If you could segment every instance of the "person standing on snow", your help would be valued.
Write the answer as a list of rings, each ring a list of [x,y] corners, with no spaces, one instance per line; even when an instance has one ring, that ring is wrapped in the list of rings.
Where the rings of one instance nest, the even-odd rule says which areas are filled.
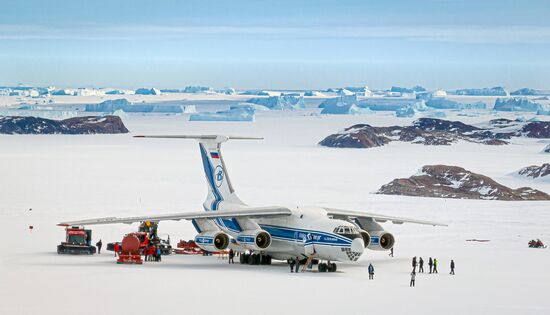
[[[294,272],[295,262],[294,258],[292,258],[289,260],[290,272],[292,273]]]
[[[157,261],[159,261],[160,263],[161,259],[161,251],[160,246],[158,246],[156,252],[157,257]]]
[[[410,286],[410,287],[414,287],[415,285],[415,280],[416,274],[413,270],[410,275],[411,275]]]
[[[393,246],[390,250],[389,256],[392,257],[394,257],[394,250]]]
[[[369,263],[368,270],[369,276],[369,280],[373,280],[374,274],[374,268],[372,264],[373,263]]]
[[[437,265],[438,263],[436,258],[434,258],[433,261],[433,273],[438,273],[437,269]]]
[[[113,248],[115,257],[117,257],[117,255],[120,250],[120,245],[118,243],[118,242],[114,244]]]
[[[421,256],[419,259],[419,273],[424,273],[424,269],[423,268],[424,262]]]
[[[234,264],[234,258],[235,254],[232,248],[231,250],[230,248],[229,252],[228,257],[229,255],[228,263],[230,264]]]
[[[416,255],[414,258],[413,256],[412,262],[413,272],[416,272],[417,260]]]
[[[96,244],[96,245],[98,249],[98,254],[102,253],[101,252],[102,244],[101,238]]]
[[[430,256],[428,264],[429,266],[429,272],[431,275],[433,268],[433,261],[431,257]]]
[[[454,268],[455,270],[455,265],[454,260],[451,260],[450,266],[451,270],[450,274],[455,275]]]
[[[299,272],[300,262],[299,258],[297,256],[296,259],[295,272],[297,273]]]

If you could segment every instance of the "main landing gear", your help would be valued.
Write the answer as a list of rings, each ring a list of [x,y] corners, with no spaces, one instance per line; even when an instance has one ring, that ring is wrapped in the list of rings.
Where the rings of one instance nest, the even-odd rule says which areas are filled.
[[[319,263],[318,266],[318,271],[321,272],[336,272],[337,268],[337,266],[335,263],[331,263],[329,260],[327,263]]]
[[[267,255],[257,254],[249,254],[241,253],[239,257],[239,263],[241,264],[256,265],[271,265],[271,256]]]

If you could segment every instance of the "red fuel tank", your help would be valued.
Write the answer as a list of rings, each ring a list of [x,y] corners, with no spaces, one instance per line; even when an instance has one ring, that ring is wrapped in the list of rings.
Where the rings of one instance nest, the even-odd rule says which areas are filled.
[[[139,253],[140,244],[140,240],[136,236],[132,234],[128,234],[123,238],[122,243],[122,252],[131,254],[135,254]]]

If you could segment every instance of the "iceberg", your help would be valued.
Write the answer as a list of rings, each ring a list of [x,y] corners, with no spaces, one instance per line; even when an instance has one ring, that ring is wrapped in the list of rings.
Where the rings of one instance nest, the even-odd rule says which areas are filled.
[[[539,106],[537,110],[536,115],[550,115],[550,106],[546,106],[541,104],[539,104]]]
[[[235,95],[237,94],[235,89],[233,88],[227,87],[225,88],[224,88],[216,90],[216,93],[228,95]]]
[[[543,151],[545,153],[550,153],[550,145],[549,143]]]
[[[447,92],[444,90],[437,90],[433,92],[432,91],[431,96],[435,98],[440,97],[445,97],[447,96]]]
[[[190,115],[189,121],[241,121],[250,122],[254,121],[255,115],[254,110],[242,107],[243,108],[238,108],[230,109],[225,111],[221,111],[213,113],[209,112],[199,113]]]
[[[510,93],[510,95],[514,95],[527,96],[539,95],[541,94],[540,91],[534,89],[526,88],[521,88],[523,89],[519,89]]]
[[[493,109],[496,111],[505,111],[514,112],[518,111],[531,112],[536,112],[541,106],[541,104],[531,101],[525,98],[513,97],[515,98],[511,98],[505,99],[497,98]]]
[[[251,109],[255,111],[267,111],[271,110],[267,107],[262,105],[252,103],[242,102],[236,105],[232,105],[231,104],[230,109],[245,108]]]
[[[297,96],[281,94],[280,96],[271,96],[267,98],[257,98],[249,99],[246,103],[252,103],[260,105],[267,107],[272,110],[282,110],[293,109],[291,110],[300,109],[304,109],[305,107],[304,101],[302,96]]]
[[[399,93],[403,94],[404,93],[413,93],[415,92],[411,89],[405,88],[404,87],[392,86],[389,92]]]
[[[242,95],[248,95],[267,96],[278,96],[282,94],[279,92],[268,91],[260,90],[250,90],[239,93]]]
[[[121,118],[125,118],[128,117],[128,114],[122,110],[121,109],[117,109],[119,110],[116,110],[112,113],[105,113],[101,116],[117,116]]]
[[[148,89],[146,88],[140,88],[136,90],[135,89],[135,94],[140,95],[161,95],[161,91],[155,88]]]
[[[494,87],[492,88],[485,88],[477,89],[473,88],[463,89],[456,90],[455,94],[460,95],[464,95],[485,96],[508,96],[508,92],[502,87]]]
[[[62,89],[60,90],[56,90],[51,92],[51,95],[60,96],[72,96],[74,95],[74,91],[67,89]]]
[[[127,90],[115,89],[113,90],[108,91],[104,94],[111,95],[126,95],[135,94],[135,91],[131,90]]]
[[[425,110],[427,109],[424,101],[415,99],[403,99],[381,98],[372,98],[359,101],[357,105],[362,108],[368,108],[374,111],[397,111],[398,109],[405,108],[409,106],[417,110]]]
[[[395,116],[404,118],[407,117],[414,117],[416,113],[415,109],[411,106],[407,106],[400,108],[395,111]]]
[[[213,93],[213,89],[211,87],[201,86],[186,86],[183,90],[182,92],[185,93],[190,93],[194,94],[203,93]]]
[[[196,106],[194,105],[185,105],[187,106],[182,106],[182,112],[187,114],[190,113],[197,113]]]
[[[434,98],[426,101],[426,106],[433,108],[440,109],[486,109],[487,105],[483,102],[469,103],[462,103],[455,101],[447,99],[441,98]]]
[[[322,93],[318,91],[309,90],[304,92],[304,96],[315,97],[323,97],[326,96]]]
[[[318,107],[320,108],[324,108],[328,106],[336,106],[339,104],[345,104],[349,105],[358,103],[356,94],[346,95],[342,93],[338,97],[334,98],[327,99],[321,103]]]
[[[355,115],[359,114],[364,113],[369,110],[357,107],[355,103],[349,103],[339,102],[335,104],[328,104],[324,106],[321,112],[321,114],[327,114],[348,115]]]
[[[144,104],[134,105],[126,99],[118,99],[114,100],[108,100],[98,104],[89,104],[85,106],[85,112],[107,112],[112,113],[118,110],[122,110],[128,113],[132,112],[135,113],[182,113],[182,109],[181,106],[169,105],[146,105]]]

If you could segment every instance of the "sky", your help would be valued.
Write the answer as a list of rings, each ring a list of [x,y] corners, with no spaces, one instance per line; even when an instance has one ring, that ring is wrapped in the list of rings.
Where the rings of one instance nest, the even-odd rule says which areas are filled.
[[[472,0],[286,1],[230,1],[102,0],[86,1],[0,0],[0,85],[14,85],[20,83],[37,86],[80,87],[86,86],[131,88],[144,87],[181,88],[188,85],[202,85],[243,89],[317,89],[334,87],[367,85],[372,88],[421,85],[433,89],[503,86],[509,89],[527,87],[550,90],[550,0]]]

